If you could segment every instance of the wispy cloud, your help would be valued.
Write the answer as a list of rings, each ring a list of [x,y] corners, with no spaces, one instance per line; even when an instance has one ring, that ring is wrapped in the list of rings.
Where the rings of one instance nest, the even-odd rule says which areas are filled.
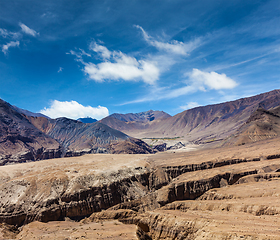
[[[2,46],[2,52],[6,55],[8,51],[9,48],[12,47],[18,47],[20,43],[18,42],[20,41],[12,41]]]
[[[235,88],[238,84],[232,79],[228,77],[224,74],[220,74],[215,72],[205,72],[197,69],[193,69],[191,73],[184,74],[188,79],[189,84],[175,89],[171,89],[164,87],[154,87],[149,94],[141,98],[123,103],[122,105],[152,101],[166,99],[171,99],[179,97],[185,95],[197,92],[198,91],[220,90],[225,89],[230,89]]]
[[[141,30],[144,38],[146,42],[152,46],[156,47],[157,49],[162,50],[173,53],[174,54],[183,55],[187,55],[195,49],[201,44],[201,39],[199,38],[196,39],[187,43],[182,42],[175,40],[170,41],[172,42],[164,42],[155,40],[154,38],[147,34],[147,33],[141,26],[137,25],[135,25],[135,27]]]
[[[76,51],[72,50],[71,50],[65,54],[70,54],[76,57],[76,59],[75,60],[82,63],[82,64],[86,65],[86,64],[83,59],[84,56],[88,57],[92,57],[91,56],[90,54],[86,52],[82,49],[79,48],[79,49],[74,50]]]
[[[2,28],[0,28],[0,36],[4,38],[11,38],[16,39],[22,36],[21,35],[19,32],[12,32]]]
[[[200,105],[196,102],[190,102],[187,104],[179,107],[182,108],[180,109],[186,110],[194,108],[199,106]]]
[[[10,47],[18,47],[20,44],[21,39],[22,41],[22,34],[19,30],[19,32],[12,32],[2,28],[0,28],[0,36],[5,39],[7,39],[8,43],[2,45],[2,52],[6,55]],[[35,37],[40,34],[36,32],[36,31],[28,27],[24,24],[23,23],[19,23],[19,25],[21,28],[22,32],[24,32],[24,33],[32,36]]]
[[[30,28],[24,24],[23,23],[19,23],[19,25],[24,33],[32,36],[35,37],[38,35],[40,34],[38,33],[34,30]]]
[[[91,117],[99,120],[109,115],[109,111],[106,107],[98,106],[99,107],[84,106],[75,101],[66,101],[62,102],[62,101],[61,101],[56,100],[52,101],[51,106],[47,108],[46,107],[42,110],[39,112],[41,113],[48,116],[52,118],[65,117],[73,119],[75,119],[87,117]]]
[[[62,72],[63,68],[61,67],[59,67],[58,73]]]

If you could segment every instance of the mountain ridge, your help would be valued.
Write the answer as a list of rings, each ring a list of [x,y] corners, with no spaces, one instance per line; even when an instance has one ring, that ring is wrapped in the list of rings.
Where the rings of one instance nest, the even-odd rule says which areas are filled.
[[[154,145],[147,141],[143,142],[140,138],[155,139],[169,139],[177,146],[178,141],[184,141],[180,145],[185,146],[186,141],[196,145],[209,146],[208,143],[214,143],[214,147],[223,146],[223,144],[241,144],[245,141],[250,142],[249,138],[253,138],[257,141],[262,139],[261,134],[270,138],[278,135],[278,123],[280,126],[280,89],[269,92],[246,98],[243,98],[228,102],[197,107],[171,116],[164,112],[151,110],[134,114],[113,114],[95,123],[83,123],[79,121],[66,118],[51,119],[31,114],[27,115],[17,110],[7,102],[0,100],[0,164],[38,160],[61,157],[78,156],[89,153],[151,153],[155,152],[147,143]],[[240,140],[227,140],[239,135],[245,137]]]
[[[201,106],[186,110],[171,117],[157,120],[147,123],[137,123],[131,122],[113,121],[113,119],[105,118],[100,121],[131,136],[139,138],[169,138],[180,137],[194,142],[201,143],[211,139],[224,139],[230,135],[246,122],[252,113],[260,106],[265,109],[269,109],[280,105],[280,91],[279,89],[249,97],[223,103]]]
[[[163,111],[159,111],[149,110],[148,111],[136,113],[129,113],[125,114],[115,113],[108,116],[108,117],[112,117],[125,122],[137,121],[144,122],[149,122],[158,119],[164,119],[172,116]]]
[[[153,153],[153,151],[147,144],[140,140],[131,137],[117,130],[111,128],[99,122],[93,123],[83,123],[79,121],[66,118],[51,119],[39,116],[32,116],[32,114],[27,115],[17,110],[10,104],[0,99],[0,165],[2,165],[55,158],[78,156],[89,153],[127,153],[131,154],[136,153],[142,154],[149,153]]]

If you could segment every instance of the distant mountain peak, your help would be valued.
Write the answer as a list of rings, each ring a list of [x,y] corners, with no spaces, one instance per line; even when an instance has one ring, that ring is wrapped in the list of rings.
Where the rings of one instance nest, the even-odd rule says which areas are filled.
[[[109,116],[110,117],[126,122],[149,122],[158,119],[162,119],[166,118],[171,117],[170,115],[162,111],[160,111],[148,110],[148,111],[136,113],[132,113],[122,114],[115,113]]]
[[[90,117],[86,117],[84,118],[80,118],[76,120],[84,123],[92,123],[97,122],[97,120]]]

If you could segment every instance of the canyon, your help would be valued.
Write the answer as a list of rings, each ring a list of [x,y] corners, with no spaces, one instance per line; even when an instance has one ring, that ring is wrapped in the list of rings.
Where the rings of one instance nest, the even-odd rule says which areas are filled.
[[[249,144],[188,152],[128,155],[129,154],[91,154],[78,157],[54,159],[22,164],[2,166],[0,174],[1,181],[0,192],[1,205],[0,218],[2,223],[1,232],[3,239],[8,236],[12,239],[42,239],[66,239],[62,237],[82,239],[158,239],[279,239],[279,215],[280,211],[279,198],[280,162],[279,137]]]

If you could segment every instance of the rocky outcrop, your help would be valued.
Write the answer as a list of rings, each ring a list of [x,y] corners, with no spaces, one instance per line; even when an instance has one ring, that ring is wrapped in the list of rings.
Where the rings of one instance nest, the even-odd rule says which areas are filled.
[[[43,160],[56,158],[60,158],[64,155],[63,153],[63,149],[59,147],[58,149],[46,149],[42,147],[38,149],[33,149],[27,150],[24,152],[17,153],[5,155],[0,156],[0,166],[2,166],[8,164],[23,163],[27,162]]]
[[[154,153],[154,150],[143,141],[139,139],[129,138],[128,140],[122,141],[115,143],[110,144],[109,149],[110,153],[115,154],[149,154]]]
[[[163,168],[166,173],[172,178],[176,178],[176,177],[181,175],[184,173],[196,171],[209,169],[222,167],[225,166],[235,164],[248,162],[255,161],[260,161],[260,158],[253,158],[251,159],[245,158],[241,159],[227,159],[219,161],[209,161],[196,164],[192,164],[175,166],[164,166]]]
[[[102,172],[99,174],[95,172],[86,174],[79,174],[80,169],[77,169],[77,174],[72,174],[69,176],[68,172],[57,171],[47,172],[40,174],[23,176],[9,181],[0,186],[1,191],[0,198],[1,199],[0,206],[1,210],[0,215],[0,221],[10,224],[17,225],[21,225],[36,220],[45,222],[53,220],[62,220],[66,217],[75,218],[80,218],[113,206],[119,203],[133,200],[144,196],[148,191],[148,179],[149,169],[145,167],[139,166],[125,169],[117,169],[108,173]]]

